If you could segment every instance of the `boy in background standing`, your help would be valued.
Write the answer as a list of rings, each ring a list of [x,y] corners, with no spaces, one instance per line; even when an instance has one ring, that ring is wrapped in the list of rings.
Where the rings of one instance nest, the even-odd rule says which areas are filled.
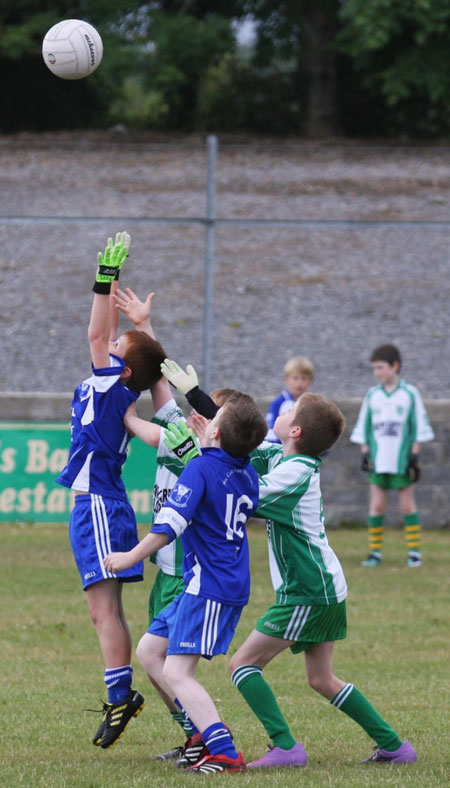
[[[266,420],[269,429],[266,440],[276,443],[281,443],[272,429],[278,416],[292,409],[294,403],[304,392],[308,390],[314,378],[314,368],[312,362],[304,356],[296,356],[291,358],[285,363],[283,374],[284,384],[284,388],[281,394],[271,402],[266,415]]]
[[[402,360],[398,347],[388,344],[377,347],[371,354],[371,363],[377,384],[368,391],[364,398],[356,424],[349,440],[361,445],[361,469],[369,474],[370,489],[369,512],[369,556],[361,565],[368,567],[379,565],[382,559],[385,514],[387,506],[387,489],[398,490],[399,507],[404,519],[404,526],[408,553],[407,560],[408,567],[418,567],[423,563],[420,548],[421,525],[414,494],[414,483],[418,481],[420,475],[419,458],[420,444],[435,438],[421,397],[418,389],[399,378]]]

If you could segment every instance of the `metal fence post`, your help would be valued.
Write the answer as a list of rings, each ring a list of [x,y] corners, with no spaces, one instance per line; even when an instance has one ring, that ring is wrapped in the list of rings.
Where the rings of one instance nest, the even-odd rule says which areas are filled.
[[[205,240],[204,294],[203,321],[202,375],[202,387],[208,392],[210,388],[211,364],[211,353],[213,329],[214,283],[215,226],[216,220],[215,204],[216,182],[216,171],[218,140],[215,134],[207,137],[207,182],[206,205]]]

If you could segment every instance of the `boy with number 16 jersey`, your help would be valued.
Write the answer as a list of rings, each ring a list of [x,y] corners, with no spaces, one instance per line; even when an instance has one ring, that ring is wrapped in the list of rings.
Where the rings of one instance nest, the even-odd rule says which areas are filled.
[[[226,402],[206,428],[203,455],[193,459],[183,472],[157,517],[150,533],[130,553],[113,553],[105,559],[109,570],[119,571],[134,564],[181,535],[185,553],[184,566],[185,591],[156,617],[138,645],[137,655],[149,675],[173,700],[177,699],[201,734],[204,756],[189,769],[199,773],[245,770],[246,766],[241,754],[236,751],[229,729],[225,727],[210,696],[194,677],[196,666],[201,656],[210,659],[217,654],[226,653],[233,636],[244,605],[248,602],[250,590],[249,556],[246,522],[256,507],[258,500],[258,477],[247,456],[262,440],[267,431],[264,418],[249,395],[237,394]],[[130,426],[138,436],[142,425],[138,418],[135,424],[128,419]]]

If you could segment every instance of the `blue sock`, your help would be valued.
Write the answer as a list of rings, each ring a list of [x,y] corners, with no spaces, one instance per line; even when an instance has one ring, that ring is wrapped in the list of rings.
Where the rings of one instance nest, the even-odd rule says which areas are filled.
[[[176,697],[174,701],[176,706],[180,709],[180,713],[181,713],[183,717],[183,722],[179,724],[181,724],[188,738],[194,734],[200,732],[198,730]]]
[[[104,679],[108,692],[108,703],[117,703],[125,699],[130,692],[132,683],[133,669],[131,665],[123,666],[105,670]]]
[[[222,722],[218,722],[211,725],[202,732],[202,739],[204,743],[208,748],[210,753],[214,755],[221,753],[235,760],[239,755],[235,749],[230,731],[226,728]]]

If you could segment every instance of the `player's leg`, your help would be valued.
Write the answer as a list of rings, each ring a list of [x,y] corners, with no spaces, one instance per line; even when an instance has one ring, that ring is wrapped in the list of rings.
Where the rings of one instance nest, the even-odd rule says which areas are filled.
[[[148,609],[149,615],[149,627],[160,612],[175,600],[184,589],[184,582],[183,577],[170,575],[159,569],[150,593]],[[186,713],[177,702],[173,701],[158,685],[156,681],[149,676],[151,682],[157,691],[168,710],[173,721],[177,723],[183,730],[185,740],[189,740],[197,731]],[[154,756],[155,760],[176,760],[182,755],[187,743],[186,741],[183,745],[177,745],[169,750]]]
[[[384,522],[386,510],[387,500],[386,490],[371,481],[369,488],[369,519],[368,523],[369,553],[367,559],[362,562],[362,566],[376,566],[382,561],[382,551],[384,535]]]
[[[136,649],[136,656],[148,675],[150,680],[158,690],[163,693],[165,697],[173,701],[175,697],[170,686],[165,681],[163,677],[163,671],[168,645],[168,638],[150,633],[146,632],[141,638]]]
[[[302,745],[294,739],[271,688],[262,675],[263,668],[280,653],[295,642],[281,637],[272,637],[255,629],[232,657],[229,666],[233,682],[265,729],[274,744],[267,754],[256,761],[249,763],[249,767],[298,766],[306,764],[307,757]]]
[[[90,614],[98,636],[105,666],[104,680],[108,691],[108,701],[104,704],[102,721],[93,739],[93,743],[106,748],[122,735],[130,718],[139,714],[144,705],[144,698],[132,688],[133,669],[131,665],[131,636],[122,605],[122,592],[123,584],[116,579],[107,579],[89,586],[86,590]]]
[[[335,707],[342,711],[359,724],[376,743],[377,751],[366,762],[395,762],[399,763],[414,762],[418,759],[414,749],[408,741],[402,742],[395,731],[381,716],[365,697],[353,684],[344,682],[334,674],[333,665],[333,642],[325,642],[316,644],[305,651],[305,662],[308,681],[311,687],[328,699]]]
[[[163,673],[163,680],[165,684],[171,687],[173,695],[178,698],[197,728],[201,733],[201,740],[204,744],[203,757],[196,763],[188,768],[202,773],[218,771],[241,771],[246,768],[244,760],[235,748],[231,733],[222,721],[213,700],[205,689],[195,677],[196,668],[201,654],[169,654],[166,658]]]
[[[408,567],[417,567],[422,565],[422,556],[420,551],[421,541],[421,528],[420,517],[416,506],[414,486],[411,484],[399,490],[399,506],[403,516],[404,522],[404,528],[408,554]]]

